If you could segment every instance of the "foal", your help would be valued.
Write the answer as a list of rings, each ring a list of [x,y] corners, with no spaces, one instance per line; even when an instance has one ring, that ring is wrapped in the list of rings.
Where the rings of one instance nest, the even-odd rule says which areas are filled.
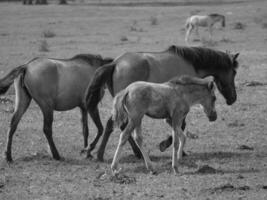
[[[203,107],[206,114],[210,121],[215,121],[217,118],[217,114],[215,108],[215,101],[216,99],[214,91],[214,82],[194,77],[186,76],[179,77],[181,78],[176,77],[169,81],[161,84],[140,81],[132,83],[125,89],[120,92],[115,98],[113,104],[113,117],[115,122],[118,127],[126,126],[120,136],[119,142],[112,162],[111,167],[113,173],[118,173],[117,166],[122,147],[127,141],[133,130],[135,130],[134,138],[142,153],[146,166],[149,171],[153,172],[152,164],[147,153],[144,150],[142,144],[141,122],[144,115],[160,119],[166,119],[167,123],[173,128],[173,143],[172,166],[174,173],[178,173],[177,163],[182,157],[182,153],[186,138],[181,128],[182,123],[190,109],[190,107],[196,104],[201,104]],[[178,151],[178,161],[177,158],[177,149]]]
[[[185,26],[186,26],[186,35],[185,39],[186,43],[188,43],[189,37],[191,34],[193,30],[195,30],[198,37],[199,37],[198,27],[200,26],[204,27],[208,27],[209,35],[211,41],[212,35],[212,29],[214,24],[218,22],[221,22],[221,26],[224,27],[225,27],[225,16],[215,13],[207,15],[194,15],[188,18],[187,18]]]

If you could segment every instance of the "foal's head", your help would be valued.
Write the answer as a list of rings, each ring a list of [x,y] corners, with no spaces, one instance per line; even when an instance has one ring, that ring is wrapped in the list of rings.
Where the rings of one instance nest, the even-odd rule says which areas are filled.
[[[204,110],[204,111],[209,119],[209,121],[215,121],[217,118],[217,113],[215,107],[216,96],[215,95],[215,83],[213,81],[209,81],[211,82],[208,82],[207,86],[204,91],[203,94],[203,99],[202,97],[199,103],[203,106]]]

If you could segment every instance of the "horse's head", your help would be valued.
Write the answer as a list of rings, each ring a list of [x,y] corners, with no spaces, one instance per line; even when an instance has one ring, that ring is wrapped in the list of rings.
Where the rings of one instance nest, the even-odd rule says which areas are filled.
[[[215,95],[215,85],[213,81],[210,81],[207,85],[207,90],[205,89],[206,93],[205,91],[203,98],[201,100],[200,104],[203,106],[205,114],[206,114],[209,119],[209,121],[215,121],[217,118],[217,113],[215,107],[216,96]]]
[[[233,55],[228,53],[230,60],[228,64],[228,65],[232,65],[219,71],[214,75],[215,79],[216,80],[214,80],[220,93],[225,97],[227,105],[231,105],[236,101],[237,97],[235,86],[235,80],[236,72],[238,65],[237,58],[239,54],[239,53]]]

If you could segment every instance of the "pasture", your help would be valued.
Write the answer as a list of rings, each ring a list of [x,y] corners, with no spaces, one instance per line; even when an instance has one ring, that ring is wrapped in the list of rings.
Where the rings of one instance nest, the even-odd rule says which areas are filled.
[[[161,120],[152,120],[146,117],[143,122],[144,143],[158,175],[151,175],[146,169],[143,161],[134,157],[129,145],[125,145],[120,164],[123,174],[117,178],[105,173],[109,169],[118,142],[119,134],[118,129],[113,133],[107,146],[103,162],[87,159],[79,153],[83,146],[83,140],[79,108],[66,112],[55,112],[54,118],[53,135],[58,151],[64,160],[55,162],[48,151],[46,139],[42,131],[43,121],[39,107],[33,102],[23,117],[14,136],[13,145],[13,163],[8,165],[1,155],[0,162],[0,200],[19,199],[93,199],[241,199],[267,199],[267,47],[267,1],[228,1],[224,4],[199,4],[200,0],[195,0],[196,4],[173,6],[159,6],[152,3],[145,6],[101,6],[86,4],[86,1],[65,6],[54,5],[40,6],[24,6],[19,3],[0,3],[0,78],[9,70],[38,56],[58,58],[68,58],[80,53],[100,54],[104,56],[115,57],[127,51],[162,51],[172,44],[185,46],[185,19],[192,14],[220,13],[226,15],[226,26],[223,30],[218,26],[213,33],[213,41],[209,41],[207,30],[199,28],[201,39],[190,43],[194,45],[201,45],[221,50],[229,50],[234,53],[240,52],[236,84],[238,99],[232,106],[227,106],[222,96],[217,92],[217,121],[210,123],[199,106],[193,108],[187,118],[188,129],[199,137],[187,140],[185,150],[188,154],[178,166],[181,175],[175,176],[171,169],[171,148],[162,153],[158,147],[159,142],[172,132],[169,126]],[[6,95],[0,97],[0,154],[4,153],[6,142],[6,135],[13,110],[14,100],[14,91],[12,87]],[[104,99],[99,105],[102,122],[104,126],[111,112],[112,99],[107,91]],[[89,118],[89,143],[93,140],[96,130]]]

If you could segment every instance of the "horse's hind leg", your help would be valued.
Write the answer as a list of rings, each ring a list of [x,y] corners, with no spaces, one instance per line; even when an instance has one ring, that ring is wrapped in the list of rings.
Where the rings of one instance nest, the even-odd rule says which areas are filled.
[[[120,135],[119,142],[113,158],[112,164],[111,165],[111,169],[113,173],[118,173],[118,171],[117,167],[121,151],[123,146],[124,146],[128,139],[131,133],[134,129],[135,128],[133,123],[131,122],[129,122],[124,130]]]
[[[152,168],[152,163],[149,157],[149,156],[143,148],[143,138],[141,128],[141,123],[138,123],[140,124],[136,126],[135,131],[134,137],[137,144],[139,148],[142,153],[145,163],[146,166],[148,170],[152,173],[154,173],[153,166]]]
[[[7,136],[7,144],[5,154],[5,158],[7,162],[11,162],[12,160],[12,155],[11,151],[12,145],[12,140],[15,130],[16,132],[17,126],[21,118],[27,109],[31,101],[31,98],[29,94],[26,89],[22,87],[21,82],[21,77],[19,77],[19,78],[15,80],[15,89],[16,93],[15,108],[11,121]]]
[[[46,137],[47,138],[50,149],[51,152],[54,159],[56,160],[60,160],[60,156],[57,150],[53,140],[52,133],[53,114],[53,110],[46,108],[42,106],[41,107],[43,113],[44,121],[43,130]]]
[[[81,113],[81,117],[82,115],[81,119],[82,127],[84,142],[84,150],[88,145],[88,137],[89,133],[88,126],[88,120],[87,111],[84,109],[82,108],[80,109]]]
[[[139,148],[132,136],[133,135],[130,135],[128,140],[134,153],[137,158],[141,159],[142,157],[142,153]],[[122,132],[123,131],[127,125],[127,123],[123,124],[120,128]]]
[[[103,126],[101,122],[98,108],[97,107],[94,111],[90,111],[89,109],[89,113],[98,130],[98,132],[94,140],[90,145],[90,148],[88,147],[86,147],[90,149],[87,150],[87,157],[92,157],[91,155],[91,151],[95,149],[95,147],[99,140],[103,132]]]
[[[112,117],[110,117],[107,122],[106,125],[104,135],[102,141],[98,150],[97,157],[97,158],[99,161],[103,161],[103,156],[105,151],[106,145],[110,136],[110,135],[113,131],[114,121],[113,122]]]

